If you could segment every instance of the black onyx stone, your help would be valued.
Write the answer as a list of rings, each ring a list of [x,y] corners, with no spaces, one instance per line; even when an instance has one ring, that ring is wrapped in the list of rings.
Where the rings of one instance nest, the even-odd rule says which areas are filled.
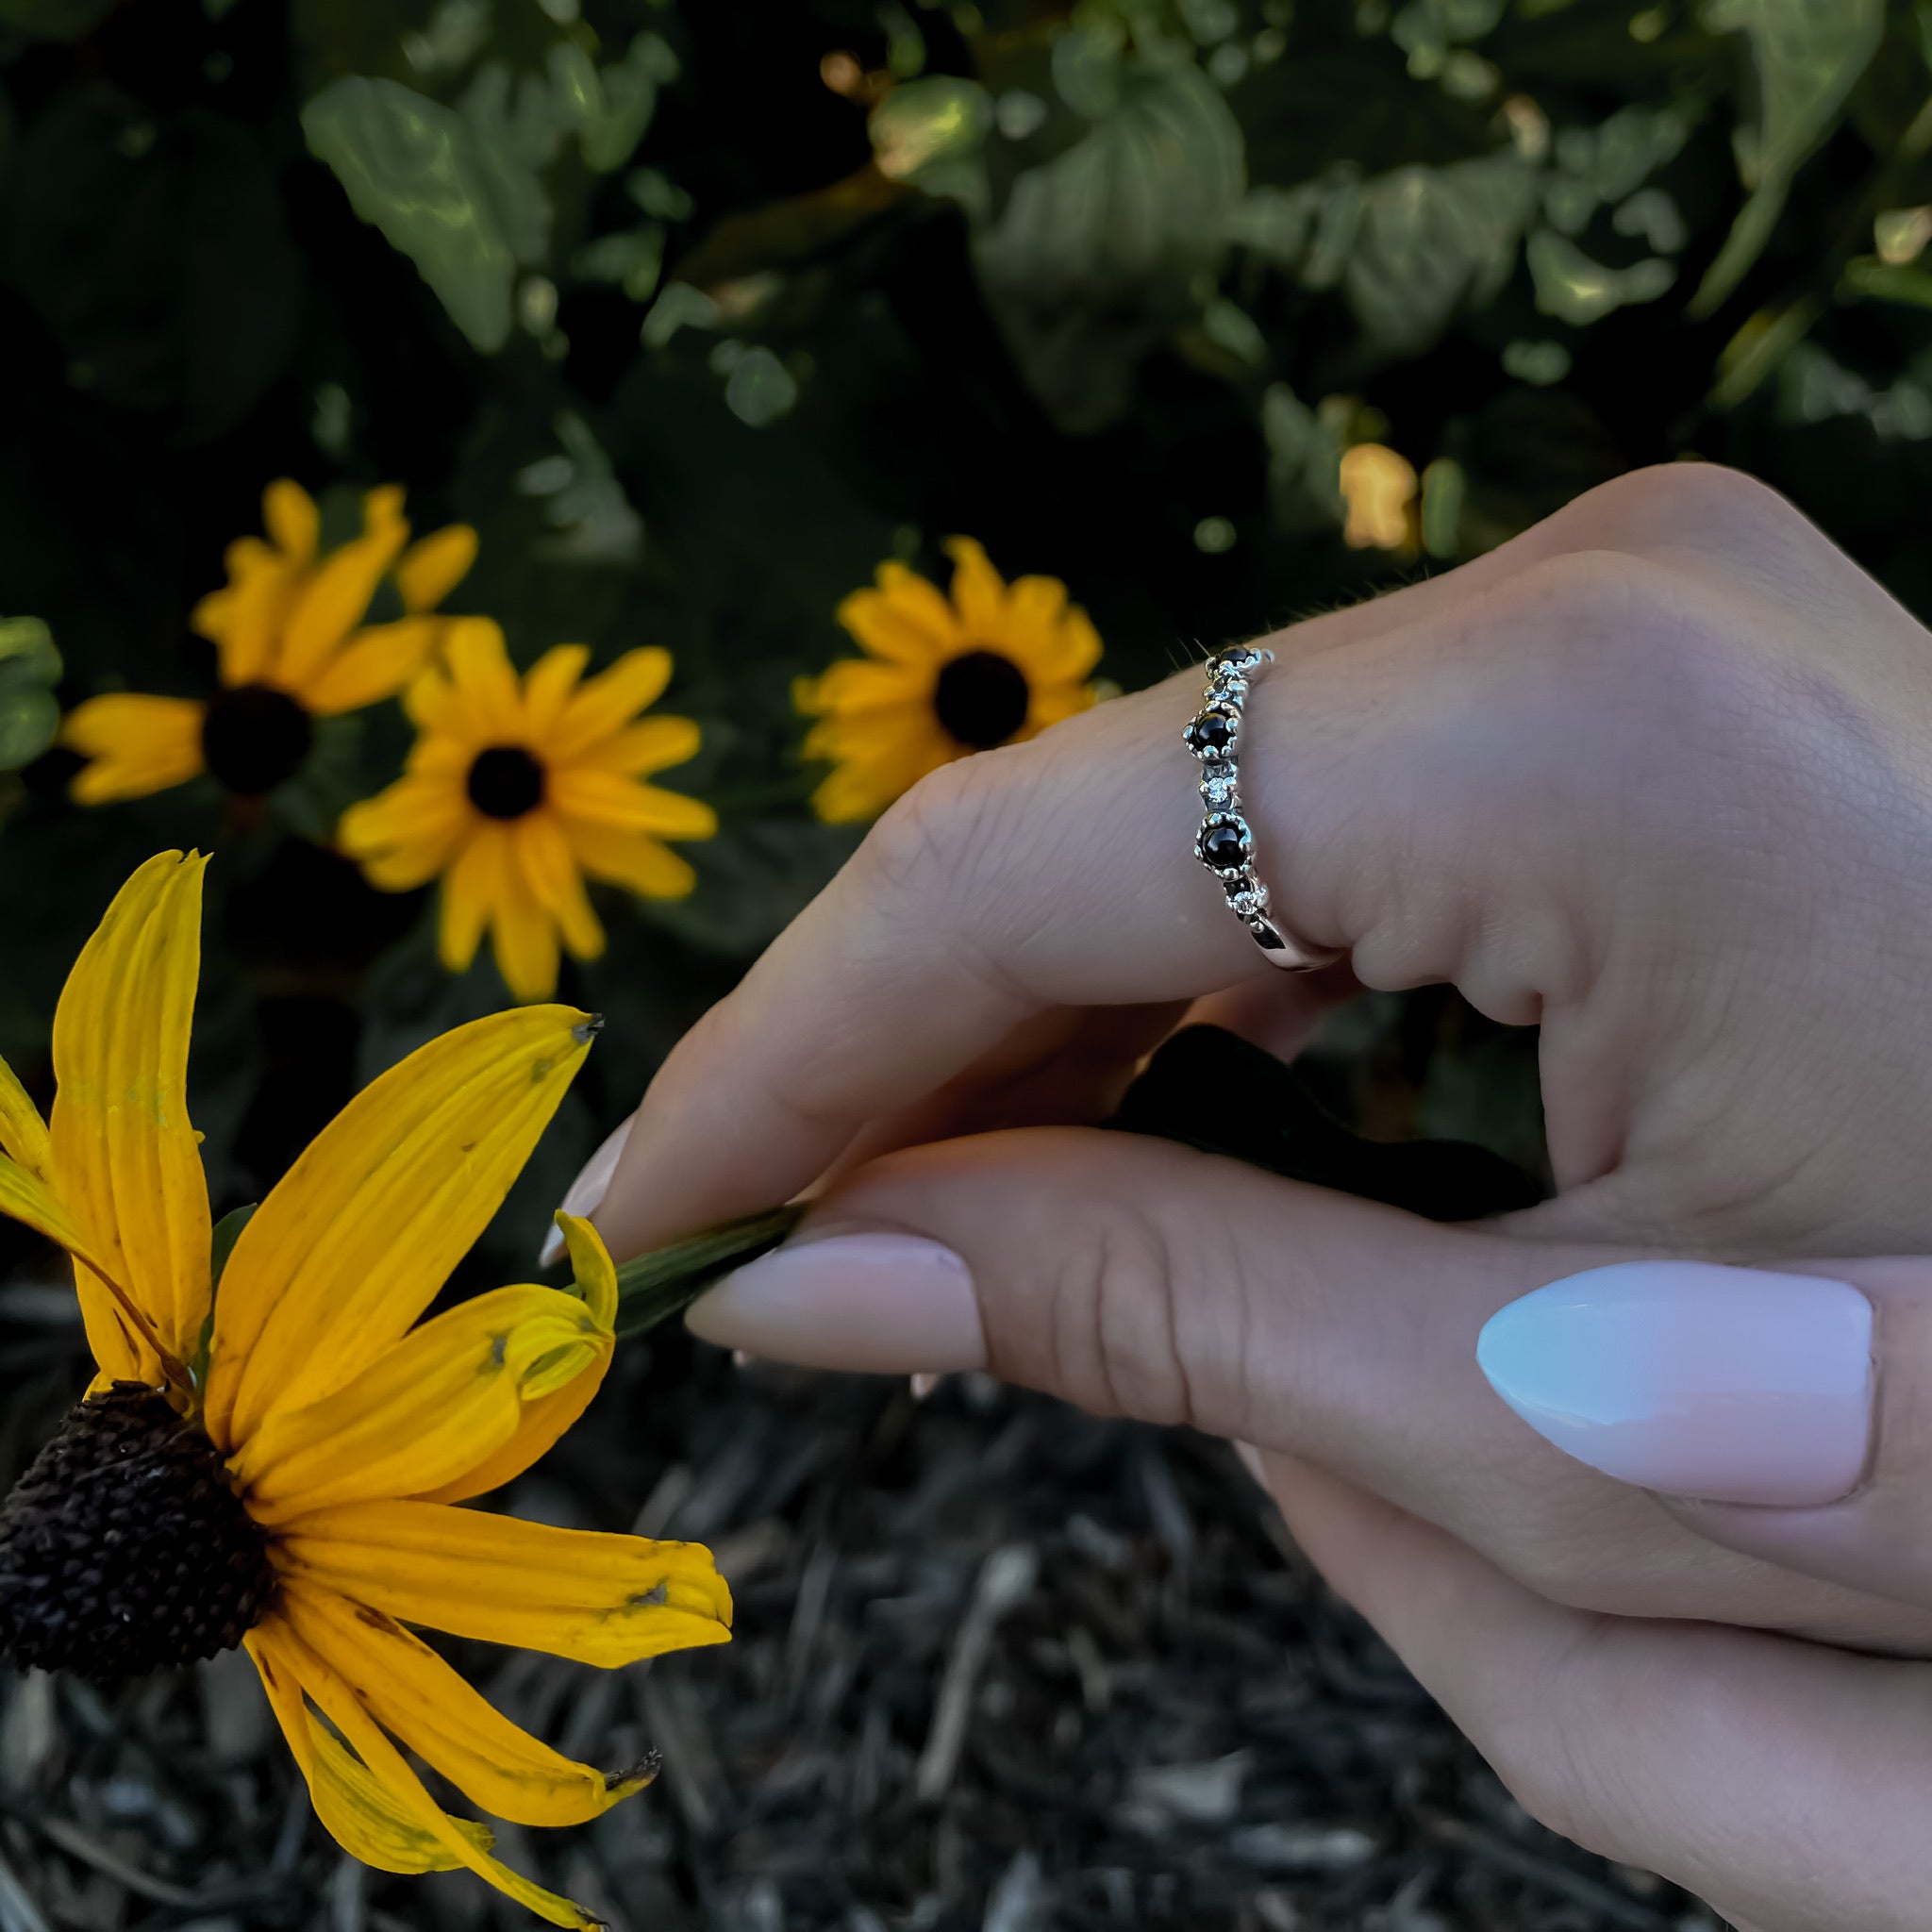
[[[1187,727],[1186,737],[1189,744],[1197,754],[1224,755],[1233,747],[1238,726],[1235,718],[1229,714],[1209,709],[1199,713]]]
[[[314,731],[308,710],[288,694],[266,685],[249,685],[224,690],[206,706],[201,733],[203,757],[208,769],[229,791],[255,798],[272,791],[293,775],[308,753]]]
[[[1238,871],[1245,864],[1250,849],[1248,837],[1237,824],[1222,823],[1206,826],[1199,838],[1199,851],[1204,861],[1218,871]]]
[[[522,817],[541,804],[546,791],[544,769],[528,751],[519,746],[494,746],[480,752],[472,763],[466,781],[467,796],[478,811],[490,817],[506,821]]]
[[[1239,675],[1265,661],[1257,649],[1247,646],[1231,646],[1216,654],[1210,660],[1210,667],[1215,675],[1224,676]]]
[[[121,1382],[73,1408],[0,1507],[0,1650],[19,1666],[69,1671],[106,1685],[210,1657],[236,1645],[272,1604],[276,1586],[266,1536],[237,1496],[221,1454],[203,1432],[183,1421],[159,1391]]]
[[[974,650],[947,660],[939,673],[933,701],[936,719],[950,737],[972,751],[992,749],[1009,741],[1024,727],[1030,706],[1030,691],[1024,674],[1006,656],[988,650]]]

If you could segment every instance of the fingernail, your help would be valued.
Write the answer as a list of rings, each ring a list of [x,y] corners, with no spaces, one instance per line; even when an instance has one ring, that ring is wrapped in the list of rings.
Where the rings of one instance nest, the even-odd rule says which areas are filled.
[[[731,1274],[691,1306],[684,1319],[700,1339],[801,1366],[884,1374],[937,1374],[983,1367],[986,1349],[972,1278],[960,1257],[934,1241],[897,1233],[879,1232],[832,1236],[776,1249]]]
[[[1502,1309],[1484,1326],[1477,1344],[1477,1362],[1499,1396],[1553,1444],[1617,1479],[1673,1494],[1715,1501],[1803,1507],[1836,1501],[1856,1487],[1866,1460],[1873,1400],[1873,1310],[1864,1294],[1840,1281],[1700,1263],[1661,1261],[1619,1264],[1580,1273],[1538,1290]]]
[[[604,1140],[571,1185],[560,1204],[560,1210],[579,1217],[591,1215],[601,1206],[629,1136],[633,1117],[628,1117]],[[548,1267],[561,1258],[566,1248],[561,1231],[553,1225],[540,1248],[539,1265]]]

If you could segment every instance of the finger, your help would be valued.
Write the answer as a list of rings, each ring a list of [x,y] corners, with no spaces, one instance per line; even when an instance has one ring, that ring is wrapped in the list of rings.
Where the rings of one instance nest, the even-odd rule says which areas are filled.
[[[1269,975],[1267,965],[1192,855],[1197,774],[1177,736],[1200,701],[1195,673],[1058,724],[1047,737],[944,766],[887,814],[836,879],[671,1055],[647,1095],[598,1223],[618,1254],[791,1194],[824,1171],[863,1127],[956,1079],[1045,1008],[1171,1002]],[[1379,987],[1453,977],[1492,1017],[1533,1022],[1554,989],[1575,994],[1584,963],[1608,952],[1610,934],[1569,930],[1560,916],[1589,858],[1604,918],[1615,913],[1619,881],[1577,847],[1583,824],[1671,811],[1691,761],[1669,742],[1670,686],[1681,678],[1690,580],[1575,546],[1605,541],[1599,514],[1579,506],[1475,565],[1358,608],[1308,622],[1273,641],[1281,660],[1253,686],[1241,770],[1261,865],[1291,924],[1314,943],[1353,947],[1356,972]],[[1600,1149],[1558,1150],[1588,1167]]]
[[[1475,1340],[1489,1315],[1530,1287],[1607,1257],[1605,1250],[1519,1241],[1491,1226],[1443,1227],[1373,1203],[1290,1182],[1163,1141],[1124,1134],[1048,1128],[990,1135],[903,1151],[843,1178],[820,1199],[794,1241],[740,1271],[689,1311],[691,1328],[717,1343],[810,1366],[914,1374],[980,1368],[1096,1411],[1183,1424],[1316,1458],[1481,1547],[1540,1590],[1629,1611],[1779,1621],[1848,1641],[1905,1645],[1932,1641],[1926,1617],[1786,1577],[1771,1590],[1766,1566],[1719,1550],[1670,1518],[1652,1496],[1585,1469],[1524,1427],[1491,1393],[1475,1360]]]
[[[1546,1439],[1601,1471],[1660,1491],[1677,1517],[1721,1545],[1876,1595],[1932,1608],[1932,1259],[1905,1258],[1838,1264],[1806,1262],[1793,1274],[1660,1260],[1605,1269],[1551,1284],[1499,1313],[1485,1331],[1478,1353],[1494,1387]]]
[[[1552,1605],[1528,1591],[1442,1531],[1303,1462],[1270,1456],[1267,1479],[1297,1541],[1439,1701],[1534,1817],[1603,1856],[1655,1871],[1706,1898],[1728,1918],[1776,1932],[1904,1932],[1924,1923],[1923,1902],[1932,1882],[1932,1838],[1923,1829],[1924,1790],[1932,1774],[1932,1667],[1862,1657],[1786,1639],[1718,1627],[1602,1617]]]

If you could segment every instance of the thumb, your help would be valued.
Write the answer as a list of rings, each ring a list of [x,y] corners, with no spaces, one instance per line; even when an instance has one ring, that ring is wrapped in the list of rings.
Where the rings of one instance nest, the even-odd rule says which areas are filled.
[[[808,1366],[910,1374],[982,1369],[1101,1412],[1198,1428],[1324,1459],[1419,1507],[1417,1472],[1560,1460],[1540,1443],[1525,1457],[1521,1427],[1485,1388],[1474,1353],[1478,1329],[1501,1303],[1610,1251],[1524,1242],[1482,1226],[1442,1226],[1372,1202],[1292,1182],[1169,1141],[1122,1133],[1051,1127],[988,1134],[896,1152],[842,1177],[787,1245],[743,1268],[691,1307],[687,1324],[703,1339]]]
[[[1549,1441],[1609,1475],[1651,1489],[1673,1513],[1711,1541],[1787,1568],[1912,1606],[1932,1606],[1932,1257],[1797,1263],[1790,1274],[1668,1260],[1601,1267],[1542,1288],[1497,1313],[1479,1341],[1480,1363],[1497,1392]]]

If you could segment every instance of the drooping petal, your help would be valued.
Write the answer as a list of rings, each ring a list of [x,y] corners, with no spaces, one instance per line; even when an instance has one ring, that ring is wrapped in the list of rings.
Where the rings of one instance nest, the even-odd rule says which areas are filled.
[[[427,1644],[381,1613],[311,1586],[286,1591],[279,1613],[291,1630],[336,1672],[373,1718],[489,1814],[527,1825],[558,1828],[596,1818],[649,1781],[648,1773],[615,1777],[564,1757],[505,1718]]]
[[[512,997],[520,1002],[545,1000],[555,994],[561,955],[555,919],[531,894],[510,847],[505,890],[491,914],[493,956],[499,972]]]
[[[950,590],[963,633],[977,642],[996,642],[1006,631],[1006,584],[993,567],[981,544],[973,539],[955,537],[944,544],[956,566]]]
[[[67,715],[60,729],[60,743],[92,760],[72,780],[70,790],[75,803],[92,806],[143,796],[187,782],[205,769],[201,737],[205,707],[199,701],[135,693],[110,693],[85,701]]]
[[[185,1363],[196,1351],[208,1304],[210,1219],[197,1138],[188,1117],[185,1076],[197,974],[204,858],[171,851],[149,860],[124,886],[75,963],[57,1007],[52,1054],[58,1089],[50,1125],[54,1174],[60,1199],[113,1280],[123,1287],[170,1354]]]
[[[479,1841],[481,1827],[449,1816],[439,1807],[401,1755],[341,1675],[279,1618],[256,1632],[274,1631],[265,1648],[326,1716],[365,1768],[395,1815],[426,1834],[460,1863],[547,1922],[584,1932],[602,1932],[603,1923],[570,1901],[536,1886],[490,1855]]]
[[[304,697],[307,708],[316,716],[333,716],[366,708],[400,691],[419,675],[434,654],[446,629],[446,620],[413,616],[398,622],[361,628],[309,678]]]
[[[512,844],[528,895],[553,919],[568,950],[578,958],[595,958],[603,953],[605,934],[585,891],[582,876],[566,838],[554,814],[537,810],[514,824]]]
[[[244,1645],[257,1666],[277,1722],[308,1786],[319,1819],[342,1848],[362,1862],[383,1871],[408,1874],[458,1869],[463,1862],[438,1835],[428,1830],[308,1710],[278,1628],[280,1620],[274,1618],[243,1638]],[[452,1821],[482,1853],[489,1851],[494,1838],[484,1826],[465,1821]]]
[[[0,1059],[0,1151],[37,1178],[46,1181],[51,1172],[51,1136],[37,1108],[4,1058]]]
[[[386,874],[375,881],[391,891],[419,886],[441,873],[453,858],[474,818],[459,789],[443,780],[411,775],[402,778],[375,797],[355,804],[343,815],[338,826],[338,841],[344,852],[363,862],[375,874],[372,861],[385,861]]]
[[[466,525],[452,525],[430,534],[409,547],[396,562],[393,575],[406,609],[415,614],[434,609],[466,575],[474,563],[478,549],[476,531]]]
[[[415,1327],[340,1389],[302,1407],[279,1407],[242,1444],[229,1462],[255,1520],[274,1525],[304,1512],[356,1501],[411,1494],[458,1477],[505,1446],[517,1432],[526,1401],[541,1401],[608,1354],[608,1340],[580,1298],[558,1290],[529,1285],[501,1289],[474,1298]]]
[[[696,873],[688,860],[650,835],[593,822],[567,820],[566,831],[577,861],[591,877],[625,888],[645,898],[675,899],[688,896],[696,884]]]
[[[359,625],[384,575],[388,573],[408,536],[408,525],[399,521],[384,523],[324,558],[303,587],[289,615],[272,674],[275,684],[306,701],[324,668],[349,633]]]
[[[508,834],[502,825],[493,823],[472,827],[444,878],[440,910],[439,953],[442,965],[453,974],[467,971],[496,908],[508,892],[508,873],[510,860]]]
[[[244,1228],[226,1265],[217,1308],[207,1408],[208,1431],[225,1450],[242,1444],[273,1413],[317,1400],[343,1385],[407,1332],[494,1213],[587,1054],[595,1023],[575,1009],[553,1007],[495,1014],[442,1035],[382,1074],[349,1104],[297,1159]]]
[[[439,1504],[399,1501],[353,1505],[302,1518],[284,1529],[275,1560],[296,1589],[314,1582],[409,1624],[502,1644],[537,1649],[607,1669],[679,1648],[727,1641],[731,1596],[702,1545],[566,1529]]]
[[[629,651],[598,675],[583,681],[566,705],[543,749],[551,761],[567,761],[591,743],[619,730],[660,696],[670,681],[674,663],[668,651],[652,645]]]
[[[508,1441],[458,1477],[436,1487],[412,1491],[413,1500],[452,1504],[482,1495],[516,1478],[575,1425],[602,1384],[614,1350],[613,1326],[619,1295],[615,1268],[597,1233],[588,1221],[561,1213],[557,1218],[570,1253],[576,1286],[601,1341],[601,1350],[560,1387],[525,1404],[517,1429]]]

